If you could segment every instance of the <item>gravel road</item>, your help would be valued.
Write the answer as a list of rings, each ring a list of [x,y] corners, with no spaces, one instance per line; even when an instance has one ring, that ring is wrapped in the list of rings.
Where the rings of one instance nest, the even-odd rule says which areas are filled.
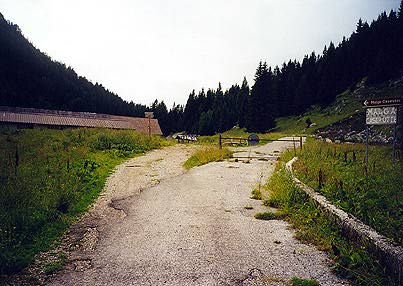
[[[151,152],[145,156],[132,159],[118,167],[117,171],[109,178],[105,191],[89,213],[71,231],[60,247],[69,252],[69,261],[64,269],[48,280],[46,285],[284,285],[293,276],[318,279],[322,285],[349,285],[331,273],[327,256],[310,245],[303,244],[293,237],[294,232],[285,220],[261,221],[254,219],[254,214],[265,209],[260,202],[249,198],[252,189],[265,182],[274,169],[274,161],[252,159],[249,163],[242,160],[212,163],[184,172],[181,166],[192,150],[183,146],[175,146]],[[237,155],[243,158],[246,153],[264,156],[277,153],[291,144],[287,142],[274,142],[264,146],[240,149]],[[248,211],[246,205],[254,207]]]

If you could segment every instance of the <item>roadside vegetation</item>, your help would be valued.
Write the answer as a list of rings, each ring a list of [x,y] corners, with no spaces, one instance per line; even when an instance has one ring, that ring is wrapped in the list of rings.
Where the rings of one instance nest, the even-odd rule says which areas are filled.
[[[340,144],[331,144],[312,140],[308,140],[303,152],[298,156],[299,160],[294,165],[294,170],[298,178],[321,193],[340,208],[355,216],[381,233],[392,239],[401,246],[403,246],[403,167],[402,160],[397,159],[395,163],[392,162],[392,148],[375,146],[370,147],[368,167],[364,163],[365,149],[364,145]]]
[[[48,249],[52,244],[82,212],[88,209],[89,205],[95,200],[103,188],[106,179],[116,165],[129,158],[168,144],[164,139],[156,136],[149,137],[142,134],[127,130],[90,129],[83,128],[58,130],[42,128],[38,129],[27,129],[1,128],[0,134],[0,274],[10,274],[19,271],[25,267],[32,261],[35,254]],[[60,265],[50,265],[48,271],[51,272]]]
[[[370,167],[366,168],[363,163],[364,146],[356,145],[336,145],[309,140],[299,155],[299,160],[294,165],[297,175],[301,180],[315,188],[340,207],[362,219],[369,218],[366,222],[384,232],[393,229],[397,232],[402,231],[401,226],[402,197],[398,187],[402,185],[401,172],[401,164],[393,165],[386,158],[390,157],[389,149],[381,147],[373,147],[370,152],[371,156]],[[295,186],[290,175],[285,169],[285,163],[294,156],[294,152],[287,150],[282,156],[277,166],[276,171],[265,187],[269,192],[269,197],[264,200],[265,205],[280,208],[281,211],[297,230],[297,238],[315,244],[321,250],[328,251],[334,262],[333,269],[343,277],[351,279],[358,285],[389,285],[390,281],[383,268],[376,259],[361,245],[350,241],[343,236],[341,230],[331,219],[328,214],[322,211],[310,200],[306,194]],[[393,233],[388,234],[399,241],[399,237]],[[322,175],[319,177],[319,169]]]
[[[186,161],[185,160],[184,166],[186,169],[190,169],[194,167],[203,165],[209,163],[209,162],[220,161],[231,157],[232,153],[229,149],[225,148],[220,149],[218,146],[207,146],[195,151],[191,157]]]

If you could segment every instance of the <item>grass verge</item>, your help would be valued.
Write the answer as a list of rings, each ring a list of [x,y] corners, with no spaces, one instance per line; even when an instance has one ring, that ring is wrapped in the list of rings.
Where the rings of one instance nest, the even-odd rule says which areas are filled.
[[[229,149],[225,148],[220,149],[219,147],[215,146],[208,146],[194,152],[194,154],[186,161],[185,162],[183,166],[187,169],[190,169],[194,167],[203,165],[209,163],[209,162],[220,161],[231,157],[232,153]]]
[[[307,143],[294,166],[294,171],[299,179],[315,189],[340,208],[352,214],[384,235],[390,238],[403,247],[403,166],[401,159],[392,164],[391,148],[376,146],[371,146],[369,153],[369,164],[365,165],[364,159],[365,155],[365,146],[356,144],[331,144],[310,139]]]
[[[357,285],[389,285],[390,281],[378,260],[370,255],[369,253],[363,246],[350,241],[343,237],[341,229],[334,223],[327,213],[321,211],[309,198],[306,194],[295,186],[290,175],[285,169],[285,158],[289,159],[292,155],[285,152],[281,160],[278,164],[275,172],[265,187],[269,190],[269,196],[265,203],[267,205],[279,207],[281,210],[297,231],[297,238],[316,245],[321,250],[327,251],[334,262],[333,269],[340,275],[345,278],[350,279]]]
[[[158,137],[150,137],[133,131],[123,130],[89,129],[83,128],[59,130],[42,128],[38,129],[26,129],[2,128],[0,133],[0,274],[10,274],[20,271],[30,263],[37,252],[48,250],[67,228],[97,197],[101,191],[108,176],[116,166],[128,158],[142,154],[147,151],[166,145],[166,141]],[[58,265],[52,265],[49,269],[54,269]]]

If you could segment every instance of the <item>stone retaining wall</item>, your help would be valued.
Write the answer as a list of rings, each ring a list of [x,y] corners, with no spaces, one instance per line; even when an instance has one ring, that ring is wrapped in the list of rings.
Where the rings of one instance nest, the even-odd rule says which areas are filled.
[[[379,233],[353,216],[338,208],[328,201],[324,196],[319,194],[312,188],[303,183],[294,176],[292,169],[293,163],[297,161],[297,157],[294,157],[293,159],[286,163],[286,167],[291,173],[294,183],[309,196],[311,200],[312,200],[331,216],[334,221],[341,227],[343,234],[351,240],[366,246],[368,250],[376,256],[386,268],[390,275],[400,284],[397,285],[403,285],[403,248],[397,245],[391,240]]]

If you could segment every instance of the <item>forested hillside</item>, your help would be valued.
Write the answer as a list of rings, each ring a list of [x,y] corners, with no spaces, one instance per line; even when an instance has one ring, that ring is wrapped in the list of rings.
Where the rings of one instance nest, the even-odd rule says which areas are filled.
[[[209,135],[227,130],[236,125],[252,132],[265,132],[275,127],[275,118],[292,115],[299,115],[313,105],[328,106],[337,95],[348,89],[353,89],[357,83],[375,84],[402,77],[403,71],[403,1],[398,11],[384,12],[376,20],[369,24],[359,19],[356,29],[349,38],[345,38],[337,46],[332,42],[324,48],[323,53],[318,55],[314,52],[304,57],[302,61],[290,60],[281,66],[271,67],[267,62],[260,62],[257,68],[253,84],[250,88],[245,78],[241,85],[236,84],[224,91],[219,83],[218,88],[191,92],[185,105],[174,105],[169,111],[164,102],[155,101],[150,107],[125,101],[99,84],[93,84],[84,77],[77,75],[73,69],[53,60],[34,47],[22,34],[18,26],[7,21],[0,15],[0,105],[83,111],[134,116],[144,116],[144,111],[154,111],[156,117],[159,121],[164,134],[182,131],[204,135]]]
[[[216,90],[201,91],[197,94],[193,91],[190,95],[184,108],[180,106],[176,106],[169,112],[168,117],[175,118],[175,126],[170,126],[172,131],[180,130],[207,135],[224,131],[236,125],[240,127],[246,127],[248,131],[256,131],[263,132],[275,127],[274,119],[278,117],[301,114],[312,105],[326,106],[332,102],[337,95],[348,89],[354,88],[356,84],[364,80],[366,85],[377,84],[397,77],[401,77],[403,73],[403,1],[398,11],[384,12],[379,15],[378,19],[369,24],[359,19],[356,29],[349,38],[345,38],[336,46],[332,42],[325,47],[321,56],[314,53],[306,55],[302,61],[292,60],[286,62],[280,67],[269,67],[266,62],[260,62],[257,69],[253,85],[249,92],[248,84],[245,79],[241,87],[234,85],[228,91],[223,91],[220,85]]]
[[[127,102],[97,83],[93,84],[84,77],[77,75],[73,69],[53,60],[32,45],[23,35],[18,26],[7,21],[0,13],[0,105],[52,109],[57,109],[73,111],[84,111],[120,115],[139,116],[143,117],[146,106]]]

